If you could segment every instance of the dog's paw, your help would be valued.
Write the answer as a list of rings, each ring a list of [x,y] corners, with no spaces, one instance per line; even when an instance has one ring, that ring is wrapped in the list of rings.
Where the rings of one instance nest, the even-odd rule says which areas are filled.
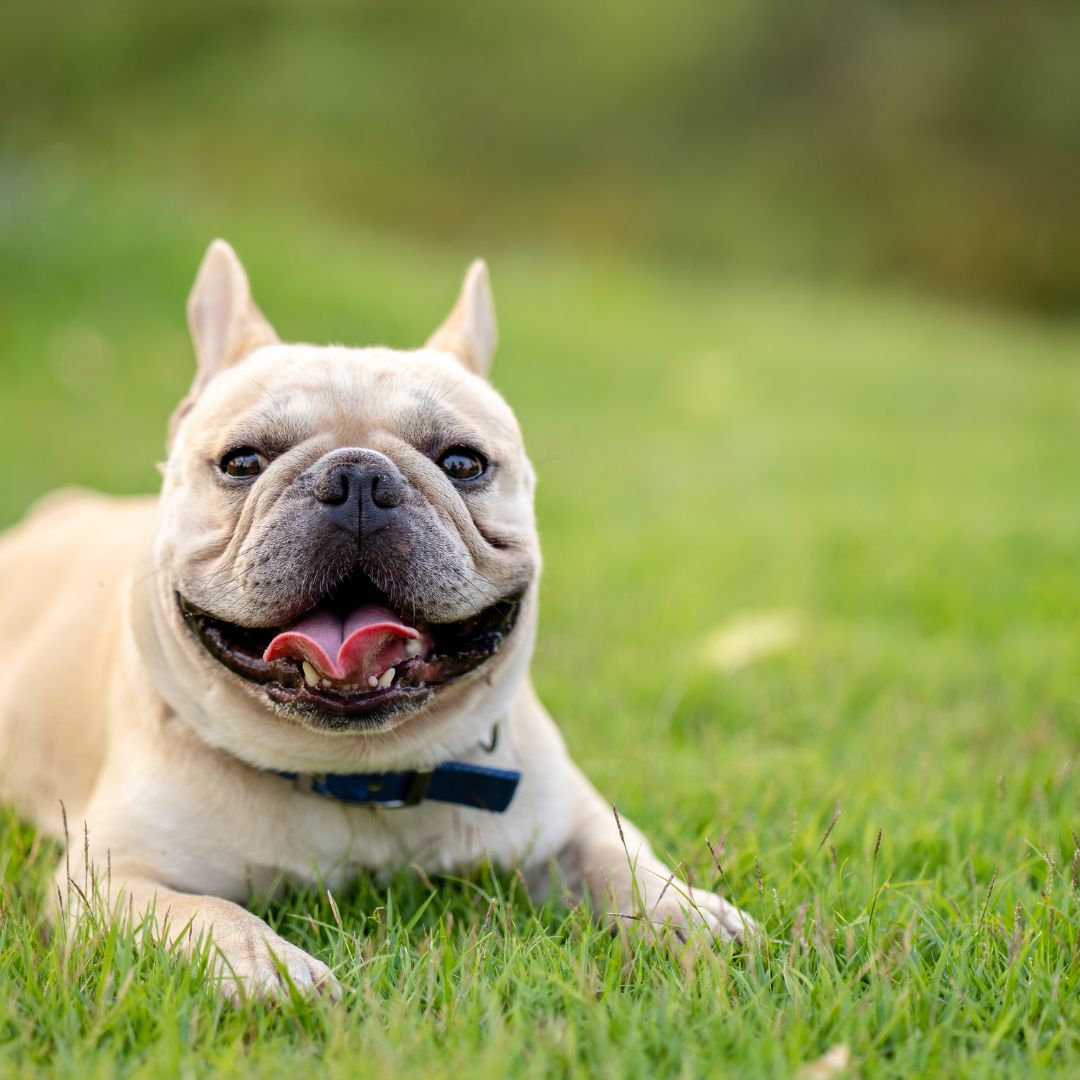
[[[244,932],[216,944],[217,959],[215,969],[216,984],[221,993],[234,1004],[244,1000],[269,1000],[288,998],[293,989],[305,995],[324,995],[335,1001],[341,999],[341,987],[333,973],[325,964],[268,930]]]
[[[663,928],[673,932],[681,940],[685,940],[692,928],[704,928],[721,941],[743,943],[758,932],[757,924],[750,916],[716,894],[699,889],[693,889],[677,880],[670,883],[656,903],[648,909],[646,917],[649,924],[658,929]]]

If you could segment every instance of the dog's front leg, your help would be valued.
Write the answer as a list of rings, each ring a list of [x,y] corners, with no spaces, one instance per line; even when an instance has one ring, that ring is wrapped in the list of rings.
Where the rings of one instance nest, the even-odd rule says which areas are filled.
[[[658,859],[643,834],[629,820],[619,817],[579,772],[579,810],[571,835],[556,858],[564,880],[574,895],[587,895],[598,917],[615,919],[617,927],[643,926],[647,931],[670,932],[684,938],[686,929],[701,925],[723,940],[742,941],[756,931],[756,924],[749,916],[713,892],[691,887]]]
[[[140,937],[175,947],[189,959],[205,946],[209,949],[216,987],[229,999],[287,997],[290,983],[303,993],[324,993],[334,998],[340,997],[340,985],[329,968],[275,933],[264,921],[235,903],[215,896],[190,894],[171,889],[136,867],[126,867],[122,862],[109,867],[110,882],[94,889],[74,888],[64,866],[58,875],[58,895],[63,898],[63,917],[70,920],[89,914],[111,920],[129,919]]]

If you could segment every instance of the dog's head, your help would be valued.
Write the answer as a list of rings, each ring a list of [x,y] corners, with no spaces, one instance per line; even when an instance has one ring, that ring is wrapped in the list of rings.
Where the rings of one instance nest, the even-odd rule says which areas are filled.
[[[531,643],[539,558],[532,506],[534,480],[514,415],[484,377],[495,347],[496,329],[486,267],[473,263],[452,312],[423,348],[413,351],[282,344],[251,298],[247,278],[231,247],[217,240],[204,258],[188,305],[198,363],[195,384],[173,419],[156,550],[158,600],[166,618],[165,649],[179,649],[183,689],[206,709],[296,731],[385,733],[466,713],[491,717],[484,698],[504,708],[523,673]]]

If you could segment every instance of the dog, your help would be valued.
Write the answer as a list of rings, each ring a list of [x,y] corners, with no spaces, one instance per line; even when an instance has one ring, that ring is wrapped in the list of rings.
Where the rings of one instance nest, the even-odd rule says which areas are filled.
[[[119,499],[73,489],[48,496],[0,540],[0,636],[7,669],[0,695],[0,796],[46,832],[63,836],[69,820],[85,828],[85,845],[73,844],[56,882],[62,916],[73,919],[90,901],[91,880],[109,917],[135,913],[140,934],[190,951],[209,942],[214,979],[227,997],[271,997],[287,990],[341,994],[328,966],[277,935],[241,901],[291,878],[339,887],[357,873],[415,864],[428,873],[459,872],[484,861],[518,869],[537,890],[557,878],[572,896],[587,896],[599,918],[632,913],[637,924],[683,935],[701,925],[717,939],[742,940],[755,924],[729,902],[678,879],[631,823],[618,817],[576,766],[529,682],[541,562],[533,506],[535,479],[513,411],[485,378],[498,336],[486,265],[472,263],[452,311],[423,347],[412,351],[283,344],[253,301],[246,273],[231,246],[217,239],[203,258],[187,307],[198,367],[190,391],[172,416],[160,497]]]

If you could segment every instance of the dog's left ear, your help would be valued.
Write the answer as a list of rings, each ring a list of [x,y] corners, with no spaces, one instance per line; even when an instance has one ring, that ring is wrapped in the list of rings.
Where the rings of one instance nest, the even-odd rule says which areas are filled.
[[[468,267],[457,301],[447,318],[428,340],[425,346],[452,354],[468,369],[481,376],[486,376],[497,345],[497,329],[493,300],[486,263],[478,258]]]

